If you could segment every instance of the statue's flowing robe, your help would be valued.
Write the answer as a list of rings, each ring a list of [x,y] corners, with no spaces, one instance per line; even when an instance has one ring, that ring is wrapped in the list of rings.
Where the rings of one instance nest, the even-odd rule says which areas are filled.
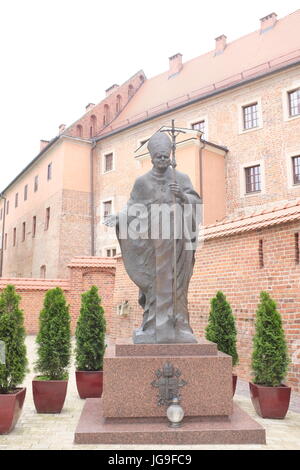
[[[188,204],[178,206],[179,200],[177,199],[176,219],[179,224],[181,220],[183,236],[177,234],[176,245],[177,269],[176,294],[176,312],[174,308],[174,217],[172,210],[168,227],[163,227],[170,231],[170,236],[163,235],[162,223],[158,222],[160,216],[153,210],[154,205],[163,208],[162,204],[174,209],[174,197],[168,185],[173,182],[173,171],[170,166],[164,174],[159,174],[153,169],[137,179],[132,190],[126,209],[119,214],[119,221],[117,233],[126,270],[129,276],[139,288],[139,303],[144,311],[142,324],[140,328],[134,332],[133,343],[183,343],[196,342],[189,324],[188,303],[187,299],[189,282],[192,275],[194,262],[196,230],[199,222],[195,216],[195,207],[201,205],[201,199],[194,189],[188,176],[176,170],[176,181],[187,198]],[[139,236],[132,237],[131,225],[136,226],[138,221]],[[159,233],[158,237],[152,234],[155,229]],[[136,211],[140,204],[141,211]],[[184,207],[184,214],[180,209]],[[139,213],[138,218],[134,215]],[[192,247],[189,241],[193,242]]]

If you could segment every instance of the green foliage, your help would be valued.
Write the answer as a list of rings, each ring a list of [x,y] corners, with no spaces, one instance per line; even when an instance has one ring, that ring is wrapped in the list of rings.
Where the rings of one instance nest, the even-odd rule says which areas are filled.
[[[253,340],[252,367],[254,378],[254,383],[267,386],[280,386],[287,372],[289,361],[284,331],[282,325],[281,317],[278,311],[275,303],[267,292],[261,292],[260,297],[260,303],[256,312],[255,333]]]
[[[106,322],[104,316],[104,311],[101,305],[101,299],[98,294],[98,289],[96,286],[92,286],[90,290],[82,294],[82,298],[80,314],[77,324],[75,336],[76,338],[76,364],[77,370],[86,371],[95,371],[102,370],[103,366],[103,358],[106,346],[105,343],[105,338]]]
[[[218,350],[232,356],[232,363],[234,367],[238,362],[238,355],[236,347],[236,335],[237,333],[235,325],[235,320],[231,310],[230,304],[228,303],[224,294],[220,291],[218,291],[215,297],[211,299],[211,306],[208,323],[206,330],[206,339],[217,344]]]
[[[69,307],[66,303],[64,294],[61,288],[55,288],[47,291],[44,301],[44,306],[40,313],[39,324],[39,332],[37,336],[36,341],[39,346],[37,351],[38,359],[35,365],[35,370],[39,372],[48,380],[65,380],[68,376],[68,368],[70,363],[71,351],[71,343],[70,322]]]
[[[24,321],[23,312],[19,307],[20,296],[16,294],[15,288],[12,284],[7,286],[0,295],[0,340],[4,342],[5,346],[5,364],[0,364],[0,393],[5,394],[14,390],[24,380],[27,370],[27,362],[25,340],[25,330],[23,325]]]

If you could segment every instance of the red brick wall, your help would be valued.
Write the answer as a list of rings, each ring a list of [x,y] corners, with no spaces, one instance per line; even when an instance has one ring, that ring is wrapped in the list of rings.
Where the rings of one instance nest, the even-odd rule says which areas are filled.
[[[190,318],[191,324],[197,336],[203,336],[207,324],[210,306],[210,300],[218,290],[222,290],[230,303],[236,320],[238,335],[238,351],[240,358],[240,363],[236,370],[239,376],[246,379],[250,378],[250,366],[255,315],[261,290],[267,290],[277,303],[278,308],[281,314],[288,344],[291,361],[287,381],[296,391],[300,391],[300,265],[295,263],[295,242],[294,235],[300,227],[298,222],[271,227],[260,231],[255,231],[229,237],[207,240],[204,245],[198,249],[193,277],[190,284],[189,301]],[[121,257],[117,263],[111,334],[116,337],[132,336],[132,330],[141,324],[142,311],[137,302],[138,290],[126,274]],[[127,317],[117,317],[115,310],[118,304],[127,299],[131,306],[131,314]],[[264,268],[259,267],[259,242],[262,238],[264,245]]]
[[[71,267],[70,272],[70,276],[68,280],[27,279],[19,278],[4,278],[0,279],[0,291],[4,289],[8,283],[15,285],[17,293],[22,296],[20,306],[24,310],[25,322],[25,327],[27,334],[37,334],[39,325],[39,314],[43,306],[44,297],[47,290],[56,287],[61,287],[66,295],[66,299],[70,306],[71,324],[73,334],[80,311],[81,299],[81,294],[93,285],[99,286],[99,294],[102,300],[102,305],[104,309],[107,322],[107,333],[110,329],[112,313],[112,304],[114,285],[114,268],[97,266],[99,267],[82,266],[80,267]]]

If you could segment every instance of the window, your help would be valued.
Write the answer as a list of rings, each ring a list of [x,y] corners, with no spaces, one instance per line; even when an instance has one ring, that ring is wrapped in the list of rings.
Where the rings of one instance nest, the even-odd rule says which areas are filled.
[[[133,85],[129,85],[128,90],[128,98],[131,98],[132,97],[134,93],[134,89]]]
[[[22,227],[22,239],[23,243],[25,241],[26,233],[26,224],[27,223],[23,222]]]
[[[292,157],[293,178],[293,183],[296,184],[300,184],[300,156],[294,156],[296,157]]]
[[[110,110],[108,105],[106,104],[104,107],[104,108],[103,125],[107,125],[110,119]]]
[[[26,184],[24,188],[24,201],[26,201],[28,197],[28,185]]]
[[[288,93],[289,112],[289,116],[291,117],[295,116],[300,115],[300,88],[297,89],[289,92]]]
[[[47,169],[47,179],[48,181],[52,179],[52,163],[49,163]]]
[[[109,153],[104,156],[104,172],[108,172],[112,170],[113,170],[113,153]]]
[[[37,192],[38,190],[38,186],[39,182],[38,179],[38,175],[36,175],[34,181],[34,192]]]
[[[97,122],[97,117],[94,115],[92,115],[90,119],[90,137],[91,137],[96,134]]]
[[[106,256],[108,257],[112,257],[116,256],[116,248],[112,248],[110,249],[106,249]]]
[[[14,228],[13,231],[13,246],[16,246],[16,228]]]
[[[46,208],[45,224],[45,230],[48,230],[49,226],[50,218],[50,207]]]
[[[112,202],[111,200],[109,201],[105,201],[103,204],[103,214],[104,218],[105,218],[112,214]]]
[[[40,278],[45,279],[46,275],[46,266],[44,265],[43,264],[40,268]]]
[[[122,103],[122,99],[120,95],[117,95],[116,102],[116,113],[119,113],[121,111]]]
[[[258,127],[258,104],[257,102],[250,105],[244,106],[243,107],[243,122],[244,130],[252,129],[253,128]]]
[[[205,131],[205,120],[201,120],[201,121],[196,122],[191,125],[192,129],[197,130],[198,130],[204,133]]]
[[[76,133],[77,137],[82,137],[83,135],[83,131],[82,124],[81,126],[80,124],[76,126]]]
[[[259,264],[260,268],[263,268],[264,266],[264,255],[263,244],[263,240],[259,240]]]
[[[32,238],[34,238],[36,234],[36,216],[33,216],[32,225]]]
[[[261,191],[261,172],[260,165],[256,165],[251,167],[245,168],[246,189],[246,193],[251,193]]]
[[[16,193],[15,196],[15,206],[17,209],[18,205],[18,193]]]
[[[295,264],[299,264],[300,260],[300,255],[299,238],[299,234],[298,232],[294,234],[295,238]]]
[[[9,212],[9,202],[7,199],[6,208],[6,214],[10,213]]]

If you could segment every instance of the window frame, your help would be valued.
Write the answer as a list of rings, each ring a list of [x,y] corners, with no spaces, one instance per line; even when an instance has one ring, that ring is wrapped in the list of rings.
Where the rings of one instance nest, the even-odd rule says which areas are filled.
[[[50,222],[50,206],[46,208],[45,219],[45,224],[44,229],[46,232],[49,228]]]
[[[115,171],[116,165],[116,155],[114,149],[110,149],[112,150],[106,151],[102,154],[101,164],[102,163],[101,173],[103,174],[107,174],[112,172]],[[106,165],[106,156],[112,154],[112,168],[113,169],[105,171]]]
[[[242,102],[238,103],[238,133],[239,135],[257,131],[263,128],[263,120],[262,105],[262,101],[261,97],[253,96],[254,97],[244,102]],[[257,106],[257,126],[246,129],[245,130],[244,123],[244,109],[254,104],[258,105]]]
[[[251,197],[260,196],[266,193],[265,165],[264,160],[257,160],[253,161],[245,162],[241,164],[240,165],[239,177],[240,183],[240,197],[243,198],[247,198]],[[245,169],[250,168],[256,166],[260,166],[260,187],[261,187],[260,191],[246,192],[246,174]]]
[[[52,179],[52,162],[50,162],[47,167],[47,181],[53,180]]]
[[[300,116],[300,87],[296,87],[296,88],[287,92],[288,106],[289,118],[293,118],[298,117]],[[292,114],[292,110],[291,95],[296,92],[298,92],[299,96],[299,98],[298,96],[299,101],[297,104],[299,109],[299,113],[295,114]]]
[[[209,137],[208,120],[208,116],[206,115],[200,115],[202,116],[197,116],[196,118],[192,120],[187,123],[188,128],[194,129],[193,128],[192,126],[200,122],[204,121],[205,125],[205,129],[203,134],[202,135],[202,139],[208,141]]]
[[[39,175],[35,175],[34,180],[34,192],[37,192],[39,187]]]

